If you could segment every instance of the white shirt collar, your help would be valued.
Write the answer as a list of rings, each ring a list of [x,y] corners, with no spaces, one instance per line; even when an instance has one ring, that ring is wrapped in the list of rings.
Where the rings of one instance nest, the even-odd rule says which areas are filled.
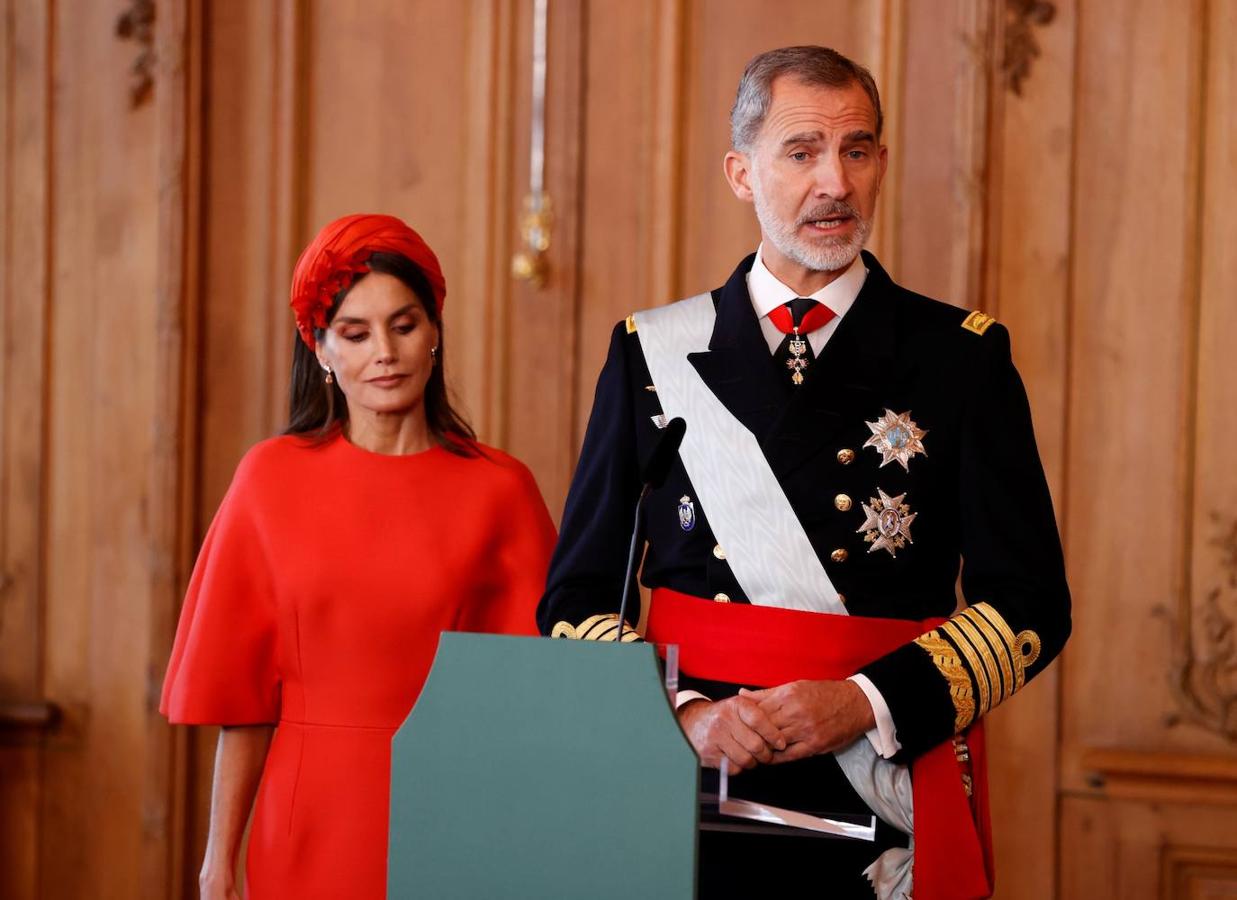
[[[747,282],[750,298],[758,318],[765,318],[771,310],[801,296],[776,278],[763,264],[762,243],[757,250],[755,261],[747,277]],[[839,321],[851,307],[866,280],[867,272],[860,256],[856,256],[844,273],[823,288],[808,296],[830,308]]]

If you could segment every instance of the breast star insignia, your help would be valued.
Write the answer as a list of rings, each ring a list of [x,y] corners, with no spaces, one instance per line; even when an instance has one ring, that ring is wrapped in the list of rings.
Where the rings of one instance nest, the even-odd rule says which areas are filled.
[[[863,448],[872,447],[882,454],[881,468],[895,459],[908,471],[908,460],[917,454],[927,455],[921,439],[927,434],[926,430],[920,429],[910,417],[910,410],[897,415],[887,408],[882,416],[875,421],[864,422],[872,432],[872,436],[864,443]]]
[[[913,543],[910,532],[910,526],[918,514],[912,513],[908,505],[903,503],[906,493],[891,498],[882,490],[878,488],[879,498],[870,498],[869,502],[861,505],[866,518],[864,522],[856,531],[865,533],[865,541],[871,544],[868,554],[880,549],[886,550],[892,557],[896,557],[896,552],[908,543]]]

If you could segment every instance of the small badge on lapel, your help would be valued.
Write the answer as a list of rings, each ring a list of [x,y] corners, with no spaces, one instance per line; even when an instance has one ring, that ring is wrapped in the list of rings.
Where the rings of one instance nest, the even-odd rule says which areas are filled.
[[[684,495],[680,499],[678,510],[679,524],[684,532],[689,532],[694,529],[696,522],[694,503],[688,495]]]
[[[896,557],[896,551],[903,548],[907,543],[913,543],[910,532],[910,526],[918,514],[912,513],[908,505],[903,503],[906,493],[891,498],[882,490],[878,488],[879,498],[870,498],[869,503],[861,504],[866,520],[856,531],[865,533],[865,541],[871,544],[868,554],[880,549],[886,549],[892,557]]]
[[[928,433],[910,419],[910,410],[897,415],[887,408],[883,415],[875,421],[865,422],[873,434],[864,444],[864,448],[873,447],[882,455],[881,468],[895,459],[908,471],[908,460],[917,454],[927,455],[921,439]]]

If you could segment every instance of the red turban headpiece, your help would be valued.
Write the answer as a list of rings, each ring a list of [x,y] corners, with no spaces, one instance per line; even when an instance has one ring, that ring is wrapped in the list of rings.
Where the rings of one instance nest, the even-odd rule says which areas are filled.
[[[308,348],[315,349],[314,329],[327,327],[326,314],[338,292],[349,285],[356,275],[369,271],[366,261],[374,251],[402,254],[420,269],[430,286],[437,311],[440,316],[445,296],[445,282],[438,259],[420,235],[397,217],[378,214],[354,214],[336,220],[326,225],[300,255],[293,272],[290,304],[295,313],[297,329]]]

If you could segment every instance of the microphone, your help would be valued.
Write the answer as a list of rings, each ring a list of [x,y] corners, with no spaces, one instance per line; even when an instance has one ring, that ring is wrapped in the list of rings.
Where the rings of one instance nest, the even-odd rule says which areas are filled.
[[[667,424],[657,444],[644,467],[642,481],[645,488],[642,495],[653,489],[660,488],[668,475],[671,466],[680,447],[685,434],[686,426],[684,419],[676,417]]]
[[[621,642],[626,610],[634,576],[637,548],[639,541],[640,518],[644,502],[652,490],[659,488],[664,484],[685,435],[686,423],[681,417],[674,417],[666,426],[659,440],[642,471],[642,489],[636,505],[633,528],[619,609],[619,618],[616,642]]]

